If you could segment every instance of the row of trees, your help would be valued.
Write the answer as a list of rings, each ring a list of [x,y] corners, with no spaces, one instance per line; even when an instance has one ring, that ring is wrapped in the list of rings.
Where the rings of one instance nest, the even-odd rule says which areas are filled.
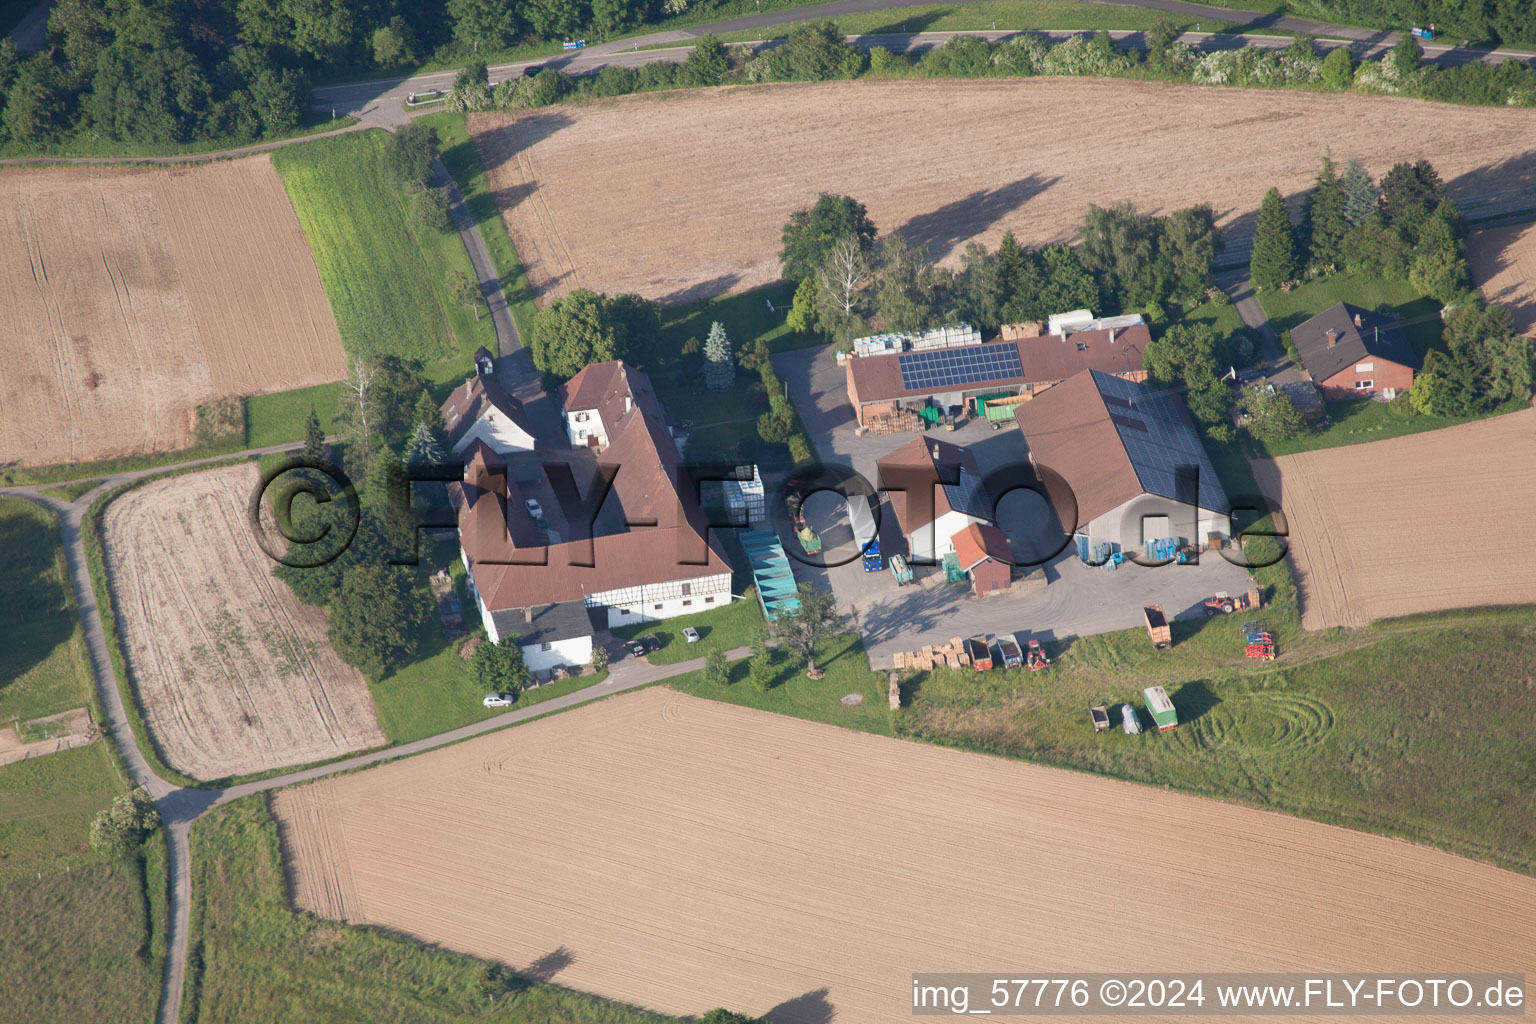
[[[1009,231],[994,252],[975,242],[967,246],[959,273],[933,266],[924,248],[895,233],[880,238],[863,205],[850,197],[823,193],[812,207],[794,213],[783,229],[780,259],[784,276],[799,282],[788,322],[794,330],[817,330],[843,341],[872,327],[894,331],[918,330],[957,318],[991,331],[1003,323],[1036,320],[1071,309],[1149,309],[1160,315],[1160,303],[1199,301],[1211,286],[1211,264],[1222,245],[1210,206],[1196,206],[1162,217],[1141,216],[1129,202],[1106,208],[1091,205],[1080,231],[1081,247],[1054,244],[1035,251],[1021,246]]]
[[[1251,268],[1254,285],[1261,289],[1280,287],[1304,277],[1348,269],[1373,276],[1409,281],[1420,291],[1448,304],[1467,293],[1471,283],[1463,246],[1465,224],[1454,202],[1447,197],[1440,176],[1427,161],[1394,164],[1378,186],[1358,160],[1351,160],[1341,177],[1331,158],[1327,158],[1303,201],[1300,224],[1293,224],[1278,189],[1270,188],[1261,204],[1255,232]]]
[[[1462,3],[1457,0],[1289,0],[1288,10],[1292,13],[1327,21],[1366,25],[1400,31],[1414,25],[1425,26],[1433,22],[1441,38],[1451,37],[1458,42],[1464,39],[1474,42],[1536,43],[1536,4],[1529,0],[1488,0],[1475,4]]]
[[[354,361],[341,392],[334,428],[345,447],[344,464],[349,477],[359,481],[356,506],[334,491],[334,486],[319,472],[303,470],[279,478],[289,493],[300,489],[329,496],[327,501],[290,498],[280,490],[273,504],[290,512],[289,536],[323,538],[312,545],[294,544],[289,555],[315,565],[279,565],[274,571],[304,602],[326,607],[329,638],[338,653],[370,679],[380,679],[412,661],[418,652],[421,626],[433,616],[433,603],[413,566],[390,564],[411,557],[417,547],[417,509],[390,503],[390,494],[404,491],[406,463],[434,464],[444,460],[446,443],[439,405],[431,398],[421,362],[388,356]],[[304,456],[327,463],[331,452],[313,408],[307,423]],[[349,535],[349,519],[355,515],[356,535],[338,552],[332,546]]]
[[[1423,63],[1420,45],[1409,35],[1379,60],[1356,62],[1345,46],[1321,55],[1311,39],[1299,38],[1283,50],[1254,46],[1203,53],[1176,41],[1179,29],[1162,17],[1147,33],[1145,50],[1121,49],[1107,32],[1082,33],[1056,43],[1025,33],[997,42],[958,34],[943,46],[913,57],[876,46],[867,54],[847,44],[835,22],[826,21],[797,26],[780,46],[758,50],[727,49],[713,36],[702,37],[684,64],[656,63],[637,68],[605,67],[593,76],[574,78],[548,68],[532,78],[510,78],[492,90],[486,81],[470,80],[450,97],[450,108],[460,110],[518,109],[548,105],[570,96],[600,98],[663,88],[718,85],[724,83],[847,79],[869,74],[880,77],[1136,76],[1232,85],[1399,93],[1450,102],[1525,106],[1536,105],[1536,70],[1521,61],[1442,68]]]

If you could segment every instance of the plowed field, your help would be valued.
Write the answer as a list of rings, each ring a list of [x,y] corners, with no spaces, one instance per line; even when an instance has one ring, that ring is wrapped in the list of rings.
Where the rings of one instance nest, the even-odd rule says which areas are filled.
[[[324,611],[302,603],[270,573],[274,563],[257,544],[247,519],[247,503],[259,477],[255,465],[244,464],[158,480],[127,493],[110,504],[103,519],[108,572],[128,664],[144,719],[167,764],[197,779],[216,779],[329,758],[384,743],[365,680],[328,645]]]
[[[218,397],[283,390],[339,379],[346,371],[340,340],[302,230],[267,156],[172,169],[73,167],[0,171],[0,308],[8,313],[0,332],[0,364],[5,367],[6,395],[0,406],[0,465],[70,462],[184,447],[191,441],[195,406]]]
[[[279,793],[274,798],[298,905],[331,917],[397,929],[450,948],[502,960],[565,985],[679,1015],[723,1004],[785,1024],[880,1024],[909,1017],[913,970],[1253,970],[1473,969],[1531,972],[1536,966],[1536,880],[1411,844],[1128,783],[845,730],[652,688],[407,760]]]
[[[1531,337],[1536,337],[1536,223],[1494,228],[1472,232],[1467,237],[1467,254],[1474,280],[1481,288],[1486,299],[1509,307],[1519,330]]]
[[[1532,508],[1536,506],[1536,409],[1454,427],[1364,444],[1308,452],[1253,464],[1263,494],[1279,500],[1288,521],[1291,558],[1299,586],[1303,627],[1361,626],[1374,619],[1456,607],[1536,602],[1536,553],[1526,541]]]
[[[1098,79],[1008,79],[787,84],[656,93],[515,114],[473,114],[469,121],[529,280],[543,296],[582,287],[676,301],[750,288],[777,279],[781,228],[791,211],[811,205],[820,191],[849,194],[865,203],[876,226],[927,245],[933,258],[955,265],[969,240],[994,246],[1006,228],[1030,245],[1072,238],[1090,203],[1134,202],[1146,213],[1210,202],[1220,225],[1248,235],[1263,191],[1273,184],[1297,204],[1328,150],[1339,163],[1358,155],[1377,176],[1398,160],[1431,160],[1455,196],[1482,195],[1536,184],[1527,110],[1439,105],[1394,97],[1235,89]]]

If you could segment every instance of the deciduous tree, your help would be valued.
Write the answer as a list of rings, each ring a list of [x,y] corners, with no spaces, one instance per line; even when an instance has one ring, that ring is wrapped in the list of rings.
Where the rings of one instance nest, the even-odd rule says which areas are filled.
[[[831,249],[844,238],[853,237],[862,253],[868,254],[873,248],[876,230],[863,204],[847,196],[822,193],[812,207],[794,212],[782,230],[781,266],[785,277],[797,281],[813,276]]]
[[[770,627],[772,633],[783,644],[799,654],[807,663],[807,674],[814,677],[818,671],[815,660],[817,646],[838,633],[841,628],[841,621],[836,609],[836,598],[832,593],[818,591],[811,583],[800,583],[798,590],[799,608],[792,612],[780,614]]]
[[[519,694],[532,680],[516,635],[507,635],[495,644],[488,640],[476,646],[471,658],[471,673],[478,687],[489,692]]]

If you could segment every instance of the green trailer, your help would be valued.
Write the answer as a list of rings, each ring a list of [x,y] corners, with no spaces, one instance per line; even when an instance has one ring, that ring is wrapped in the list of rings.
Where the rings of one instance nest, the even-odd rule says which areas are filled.
[[[796,534],[798,540],[804,551],[808,554],[821,552],[823,544],[819,536],[808,527],[802,527]]]
[[[1177,712],[1164,687],[1159,685],[1145,688],[1143,692],[1147,707],[1160,733],[1170,731],[1178,726]]]

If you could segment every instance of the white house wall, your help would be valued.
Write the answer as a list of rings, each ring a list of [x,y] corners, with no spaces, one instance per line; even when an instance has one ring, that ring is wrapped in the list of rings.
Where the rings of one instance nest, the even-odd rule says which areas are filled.
[[[1144,549],[1143,517],[1167,519],[1167,531],[1159,536],[1176,536],[1203,549],[1209,532],[1216,532],[1226,538],[1230,533],[1230,519],[1226,514],[1182,504],[1160,496],[1145,493],[1098,517],[1088,524],[1087,531],[1091,545],[1108,542],[1126,551],[1140,551]]]
[[[908,538],[909,551],[913,557],[940,561],[947,552],[954,550],[953,537],[973,523],[983,523],[987,521],[955,511],[950,510],[931,523],[918,528]]]
[[[543,644],[537,643],[521,646],[526,666],[533,672],[545,672],[562,666],[569,667],[585,666],[591,662],[593,646],[592,636],[584,636]]]
[[[599,446],[606,446],[607,439],[603,423],[597,409],[567,411],[566,418],[568,437],[571,445],[575,447],[586,447],[591,443],[589,439],[595,437]]]
[[[587,600],[588,607],[606,607],[608,611],[608,624],[610,628],[660,620],[722,607],[730,602],[730,574],[722,574],[717,576],[655,584],[590,595]],[[690,593],[680,593],[685,584]]]
[[[495,409],[488,409],[475,422],[459,441],[454,451],[461,453],[469,448],[476,439],[480,440],[500,456],[516,451],[533,451],[535,444],[534,438],[515,424],[511,419]]]

